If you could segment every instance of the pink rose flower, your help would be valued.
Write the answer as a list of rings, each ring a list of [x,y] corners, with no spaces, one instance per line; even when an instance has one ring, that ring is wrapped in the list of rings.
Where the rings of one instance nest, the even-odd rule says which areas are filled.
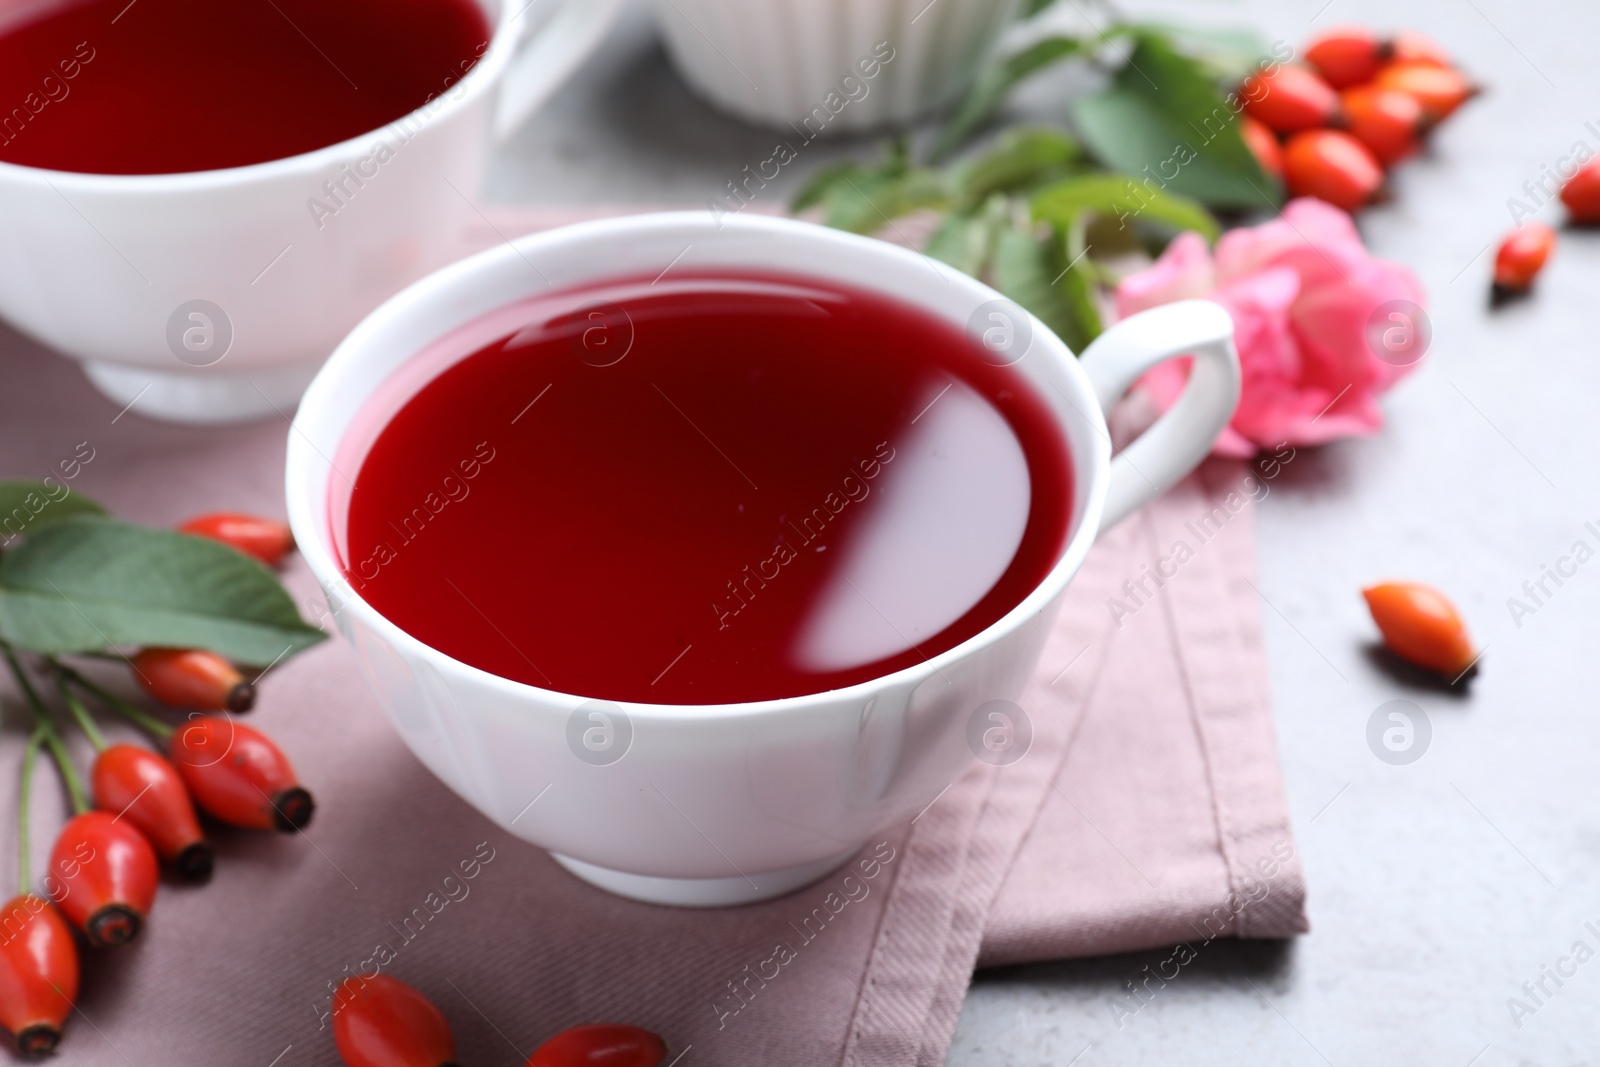
[[[1384,303],[1403,299],[1421,307],[1426,295],[1410,270],[1369,256],[1348,214],[1321,201],[1305,197],[1288,203],[1280,217],[1259,226],[1228,231],[1217,243],[1214,259],[1199,233],[1180,234],[1152,266],[1123,280],[1115,293],[1118,318],[1176,300],[1203,297],[1222,305],[1233,318],[1244,383],[1238,410],[1213,447],[1216,454],[1247,457],[1282,444],[1313,445],[1342,437],[1375,433],[1383,424],[1376,398],[1412,369],[1401,353],[1388,362],[1378,358],[1368,340],[1369,318]],[[1163,411],[1174,403],[1188,376],[1188,360],[1173,360],[1152,370],[1139,385]]]

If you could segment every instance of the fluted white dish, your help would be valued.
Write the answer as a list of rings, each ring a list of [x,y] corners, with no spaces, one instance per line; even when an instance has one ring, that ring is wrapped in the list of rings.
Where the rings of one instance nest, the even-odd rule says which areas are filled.
[[[1019,5],[1015,0],[656,0],[657,21],[677,71],[697,93],[718,107],[748,121],[784,129],[794,127],[804,136],[869,129],[905,121],[947,103],[966,86]]]

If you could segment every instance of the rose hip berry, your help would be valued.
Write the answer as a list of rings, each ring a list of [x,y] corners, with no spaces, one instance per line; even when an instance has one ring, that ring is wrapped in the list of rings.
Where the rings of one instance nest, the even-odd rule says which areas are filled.
[[[308,826],[315,806],[310,793],[299,785],[293,768],[279,748],[262,733],[230,719],[221,717],[198,717],[175,730],[170,740],[170,758],[199,807],[218,820],[240,827],[291,832]]]
[[[214,653],[198,649],[145,648],[131,660],[137,681],[158,701],[172,707],[196,711],[221,711],[246,712],[254,706],[255,689],[233,665]]]
[[[175,767],[159,754],[135,745],[117,744],[102,750],[91,770],[91,788],[97,808],[132,824],[145,835],[161,858],[173,864],[180,875],[189,880],[201,880],[211,873],[213,862],[212,848],[204,841],[191,798]]]
[[[638,1027],[622,1024],[593,1024],[568,1029],[554,1036],[538,1048],[526,1062],[524,1067],[657,1067],[667,1054],[667,1046],[660,1036]]]
[[[1397,90],[1368,85],[1345,90],[1341,97],[1344,118],[1343,128],[1366,146],[1382,166],[1389,167],[1414,151],[1427,122],[1423,106],[1412,96]]]
[[[218,512],[198,516],[182,524],[178,530],[225,543],[242,553],[252,556],[269,566],[276,566],[295,547],[290,527],[283,523],[242,513]]]
[[[343,980],[334,996],[333,1033],[338,1052],[347,1067],[449,1067],[455,1054],[454,1038],[442,1013],[428,998],[404,982],[380,974],[372,977],[354,976]]]
[[[1467,670],[1477,657],[1461,616],[1451,601],[1436,589],[1422,583],[1401,581],[1379,584],[1362,591],[1372,616],[1389,648],[1401,658],[1454,679]]]
[[[1316,73],[1308,68],[1296,66],[1281,66],[1273,71],[1250,75],[1241,86],[1240,94],[1245,101],[1245,112],[1271,129],[1284,134],[1328,125],[1338,115],[1339,101],[1336,91]]]
[[[71,923],[85,932],[91,944],[101,948],[127,944],[137,937],[156,895],[159,875],[157,856],[148,842],[132,823],[102,811],[90,811],[70,819],[59,835],[51,853],[50,874],[62,886],[56,904]]]
[[[1428,119],[1435,123],[1447,117],[1479,90],[1454,68],[1421,61],[1406,61],[1389,64],[1380,71],[1373,84],[1379,87],[1400,91],[1414,97],[1422,107]]]
[[[1529,222],[1507,236],[1499,247],[1494,266],[1494,286],[1500,290],[1512,293],[1525,292],[1543,267],[1555,246],[1557,238],[1555,231],[1547,225],[1536,222]]]
[[[1560,197],[1573,221],[1582,224],[1600,223],[1600,159],[1594,159],[1580,167],[1576,173],[1566,181],[1560,193]]]
[[[24,1055],[37,1055],[53,1052],[61,1036],[61,1029],[77,997],[80,967],[72,933],[55,908],[37,894],[25,893],[6,903],[0,915],[0,1024],[14,1035],[17,1050]]]
[[[1392,62],[1411,62],[1443,67],[1451,66],[1452,62],[1448,52],[1440,45],[1429,38],[1414,31],[1401,31],[1386,43],[1384,49],[1385,58]]]
[[[1305,130],[1291,137],[1284,148],[1285,181],[1293,195],[1315,197],[1348,211],[1353,211],[1369,202],[1383,184],[1383,171],[1373,154],[1359,141],[1349,134],[1338,130]]]
[[[1304,51],[1305,60],[1318,71],[1328,84],[1337,89],[1343,89],[1370,81],[1375,75],[1384,61],[1385,46],[1375,33],[1362,27],[1346,26],[1331,31],[1315,39]]]
[[[1262,123],[1246,115],[1241,115],[1239,131],[1244,142],[1256,159],[1263,171],[1280,180],[1283,175],[1283,163],[1281,146],[1275,134]]]

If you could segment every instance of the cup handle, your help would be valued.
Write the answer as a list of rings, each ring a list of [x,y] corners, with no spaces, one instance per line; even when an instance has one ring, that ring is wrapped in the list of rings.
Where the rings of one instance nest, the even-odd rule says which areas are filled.
[[[510,60],[500,85],[496,109],[492,123],[492,136],[497,143],[502,142],[566,81],[576,68],[593,53],[620,16],[625,0],[534,0],[516,17],[522,24],[512,38],[517,52]],[[556,10],[536,26],[530,24],[528,8],[554,6]],[[521,5],[524,0],[506,0]]]
[[[1143,374],[1164,361],[1184,355],[1194,356],[1188,383],[1174,405],[1111,461],[1109,486],[1099,530],[1105,531],[1183,478],[1205,458],[1219,432],[1230,422],[1240,396],[1241,380],[1230,315],[1219,304],[1193,298],[1152,308],[1113,325],[1088,346],[1079,359],[1103,411],[1109,412]]]

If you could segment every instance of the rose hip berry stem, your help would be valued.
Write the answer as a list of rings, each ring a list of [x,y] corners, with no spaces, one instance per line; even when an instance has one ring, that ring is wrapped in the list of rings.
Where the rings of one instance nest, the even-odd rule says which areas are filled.
[[[103,688],[72,668],[61,663],[53,658],[47,657],[49,664],[71,683],[97,699],[137,726],[161,740],[169,739],[174,730],[171,726],[152,716],[125,699]]]
[[[540,1046],[526,1062],[524,1067],[656,1067],[666,1056],[667,1046],[660,1036],[638,1027],[624,1024],[592,1024],[571,1028],[559,1033]]]
[[[201,649],[144,648],[129,661],[139,683],[157,700],[166,705],[185,710],[246,712],[254,706],[255,689],[233,665],[215,653]]]
[[[20,779],[20,794],[18,808],[18,857],[19,895],[25,895],[31,892],[31,835],[30,816],[33,773],[39,748],[43,741],[43,731],[36,727],[25,744]]]
[[[62,697],[80,728],[96,750],[102,752],[106,749],[107,745],[91,715],[74,693],[68,687],[65,674],[58,665],[52,664],[53,672]]]
[[[402,981],[380,974],[372,977],[354,976],[343,980],[334,996],[333,1035],[338,1052],[346,1067],[451,1067],[455,1052],[453,1035],[442,1013],[426,996]]]
[[[81,814],[91,809],[81,780],[72,764],[70,757],[49,715],[31,681],[18,660],[12,647],[7,643],[0,642],[0,650],[32,710],[38,732],[57,765],[76,813]]]

